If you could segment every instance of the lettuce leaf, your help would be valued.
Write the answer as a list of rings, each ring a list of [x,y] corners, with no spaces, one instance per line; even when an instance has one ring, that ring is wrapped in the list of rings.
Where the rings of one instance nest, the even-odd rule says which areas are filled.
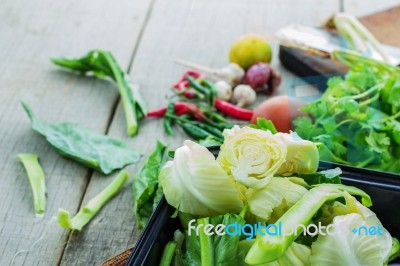
[[[378,265],[383,265],[390,252],[392,245],[392,239],[390,235],[386,230],[383,232],[384,236],[368,235],[364,233],[359,233],[361,234],[351,232],[351,228],[357,229],[363,226],[367,228],[373,224],[367,222],[360,214],[352,213],[335,217],[333,223],[336,232],[339,228],[341,232],[330,235],[319,235],[317,240],[312,244],[311,251],[310,261],[312,265],[328,266],[333,265],[342,265],[365,266],[369,265],[373,266]],[[378,219],[375,220],[380,224]]]
[[[172,206],[183,212],[195,215],[208,216],[229,213],[237,213],[241,211],[243,207],[243,203],[239,192],[227,174],[218,163],[211,152],[204,147],[192,141],[187,140],[182,147],[178,148],[175,153],[174,160],[167,162],[165,166],[161,169],[159,181],[163,189],[166,200]]]
[[[292,182],[287,178],[273,177],[266,187],[259,189],[248,189],[246,193],[246,197],[249,205],[249,211],[253,214],[257,216],[258,220],[267,221],[270,217],[275,208],[279,207],[286,210],[297,202],[308,190],[302,186],[296,184]]]

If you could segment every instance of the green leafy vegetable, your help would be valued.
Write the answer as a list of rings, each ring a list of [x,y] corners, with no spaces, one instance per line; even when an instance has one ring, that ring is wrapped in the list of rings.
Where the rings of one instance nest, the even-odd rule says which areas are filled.
[[[281,175],[293,175],[294,173],[303,174],[314,173],[318,168],[319,158],[319,154],[317,146],[313,142],[303,139],[298,136],[296,132],[292,132],[288,134],[286,133],[278,133],[274,135],[284,143],[286,144],[287,148],[287,154],[285,160],[280,168],[277,173]]]
[[[252,124],[249,126],[256,129],[268,130],[272,132],[271,133],[275,134],[278,133],[278,132],[272,121],[265,118],[258,117],[257,119],[257,123],[256,125]]]
[[[190,235],[186,231],[185,235],[186,239],[186,252],[184,255],[184,259],[185,265],[219,265],[223,266],[236,265],[238,264],[238,252],[240,236],[238,235],[227,235],[229,234],[219,235],[215,234],[211,235],[206,235],[203,227],[209,224],[216,226],[221,224],[225,226],[236,223],[239,226],[243,226],[245,222],[241,215],[226,213],[228,214],[197,219],[196,223],[191,225],[196,226],[201,225],[198,236],[192,231]]]
[[[333,221],[333,225],[335,229],[348,230],[348,232],[335,233],[335,234],[327,236],[319,235],[317,240],[312,244],[310,260],[311,265],[319,265],[323,266],[338,265],[352,265],[356,266],[373,265],[384,265],[384,263],[388,257],[392,246],[392,239],[390,235],[387,231],[382,231],[382,236],[371,235],[363,233],[351,233],[350,230],[364,227],[377,226],[377,224],[371,224],[359,214],[352,213],[335,217]],[[379,224],[380,226],[379,220],[375,219]]]
[[[177,246],[177,244],[175,241],[171,241],[167,243],[164,249],[160,262],[159,266],[170,266],[172,261],[173,261],[173,257]]]
[[[298,176],[302,178],[306,181],[308,185],[315,185],[325,183],[340,184],[341,182],[340,176],[342,172],[340,168],[333,168],[335,169],[331,169],[314,173],[308,174],[299,174]]]
[[[151,214],[155,206],[158,202],[162,194],[162,190],[160,186],[158,186],[158,180],[161,167],[163,166],[166,160],[167,156],[167,146],[158,140],[156,146],[154,149],[149,155],[144,163],[138,171],[133,180],[133,186],[132,184],[134,199],[134,211],[139,228],[143,228]]]
[[[174,161],[168,161],[160,172],[159,182],[163,189],[165,197],[168,203],[179,211],[195,215],[209,216],[227,213],[238,213],[243,207],[243,203],[240,197],[240,194],[235,185],[227,174],[215,159],[214,155],[206,148],[190,140],[186,140],[183,147],[178,148],[175,152]]]
[[[274,261],[267,263],[260,264],[260,266],[287,266],[291,265],[300,266],[310,266],[309,258],[311,253],[311,249],[307,246],[293,242],[281,257]],[[257,240],[253,239],[254,240],[244,240],[239,242],[239,254],[238,252],[239,261],[238,266],[247,266],[250,264],[245,263],[245,257],[249,250],[255,242]]]
[[[322,184],[324,185],[319,185],[307,192],[297,203],[281,216],[275,224],[281,223],[283,228],[294,228],[300,224],[307,226],[313,217],[325,202],[331,201],[343,196],[344,192],[347,192],[354,195],[358,195],[362,197],[362,201],[364,205],[369,206],[372,204],[369,196],[361,190],[354,187],[347,186],[336,184]],[[256,241],[249,251],[246,257],[246,262],[250,264],[259,264],[274,261],[283,255],[287,249],[302,232],[301,229],[288,234],[284,234],[276,236],[267,235],[258,237]]]
[[[320,159],[360,167],[364,167],[400,173],[400,147],[399,143],[400,137],[400,98],[395,96],[400,94],[400,68],[394,67],[384,63],[361,57],[351,53],[335,53],[334,57],[342,59],[352,68],[344,79],[340,77],[334,77],[329,80],[327,89],[320,99],[310,103],[303,107],[301,111],[309,113],[311,117],[301,117],[293,121],[297,132],[303,138],[319,143],[320,153]]]
[[[246,193],[246,197],[249,205],[249,210],[252,214],[256,215],[259,221],[267,221],[274,210],[279,207],[283,213],[297,202],[306,192],[307,194],[307,189],[302,186],[293,183],[286,178],[273,177],[269,183],[264,188],[260,189],[248,189]]]
[[[400,243],[398,239],[396,238],[392,238],[392,247],[391,249],[387,260],[388,262],[393,261],[398,258],[400,257]]]
[[[53,58],[52,61],[55,64],[83,74],[87,74],[90,73],[97,77],[102,78],[109,77],[117,83],[125,115],[128,135],[133,137],[138,131],[138,120],[147,113],[144,102],[141,97],[137,88],[132,85],[127,74],[121,67],[110,52],[99,50],[92,50],[82,57],[74,59],[60,58]]]
[[[21,102],[23,107],[28,115],[31,121],[32,128],[39,133],[44,136],[47,140],[60,154],[73,159],[87,166],[108,174],[115,170],[136,162],[140,159],[141,155],[123,142],[119,140],[100,134],[92,132],[77,124],[71,123],[63,123],[53,124],[39,120],[29,107],[25,102]]]
[[[45,177],[41,167],[38,161],[38,156],[34,154],[18,154],[17,156],[22,163],[28,175],[28,176],[32,190],[35,213],[38,214],[42,214],[45,212],[46,204],[46,194]]]
[[[80,210],[73,218],[70,218],[69,212],[63,209],[59,209],[58,214],[58,222],[60,226],[67,229],[76,230],[80,231],[100,210],[113,196],[115,196],[128,180],[129,176],[127,171],[123,170],[118,175],[107,187],[93,198],[84,206]]]

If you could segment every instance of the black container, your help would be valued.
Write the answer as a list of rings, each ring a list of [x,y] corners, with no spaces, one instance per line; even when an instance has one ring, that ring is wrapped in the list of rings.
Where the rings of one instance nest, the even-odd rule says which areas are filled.
[[[343,172],[341,176],[342,183],[360,188],[370,195],[372,200],[373,205],[370,209],[375,212],[385,228],[390,232],[393,237],[400,238],[400,179],[393,179],[393,174],[365,169],[361,169],[332,163],[320,162],[320,170],[328,169],[340,166]],[[137,243],[131,255],[127,264],[129,266],[151,266],[158,265],[164,248],[167,243],[173,239],[173,235],[176,230],[182,228],[178,219],[170,218],[174,210],[166,201],[163,197],[151,217],[147,225]],[[400,260],[395,261],[389,265],[396,266],[400,266]],[[214,154],[217,153],[216,149],[210,149]]]

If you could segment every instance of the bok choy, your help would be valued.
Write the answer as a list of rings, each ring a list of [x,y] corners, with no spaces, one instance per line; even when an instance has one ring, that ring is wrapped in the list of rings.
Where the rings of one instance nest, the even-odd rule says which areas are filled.
[[[52,62],[57,65],[84,74],[92,74],[97,77],[102,78],[110,78],[116,82],[118,87],[125,115],[128,135],[133,136],[137,134],[138,130],[138,120],[142,118],[147,113],[144,102],[140,96],[138,88],[132,85],[127,74],[117,62],[111,53],[107,51],[97,50],[92,50],[82,57],[73,59],[65,58],[53,58]]]

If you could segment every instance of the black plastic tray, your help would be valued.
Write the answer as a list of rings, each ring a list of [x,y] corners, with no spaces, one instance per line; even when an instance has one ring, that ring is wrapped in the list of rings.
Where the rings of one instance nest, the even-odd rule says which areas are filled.
[[[342,179],[343,184],[355,186],[365,191],[371,196],[373,204],[371,208],[377,215],[385,228],[395,237],[400,238],[400,183],[399,179],[393,181],[393,174],[365,169],[362,169],[346,166],[339,165],[343,170]],[[129,258],[127,266],[158,265],[164,248],[167,242],[172,240],[175,230],[181,228],[179,220],[171,218],[174,209],[168,205],[164,197],[163,197],[155,210]],[[322,162],[320,164],[320,170],[333,168],[338,166],[338,164]],[[389,264],[395,266],[400,266],[400,260]]]

